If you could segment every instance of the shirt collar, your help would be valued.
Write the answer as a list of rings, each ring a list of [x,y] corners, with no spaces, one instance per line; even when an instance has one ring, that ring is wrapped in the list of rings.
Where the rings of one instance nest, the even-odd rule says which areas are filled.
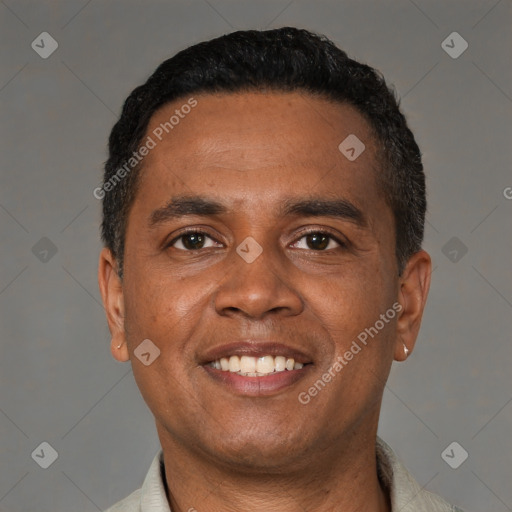
[[[451,506],[440,498],[424,490],[419,485],[407,470],[400,462],[390,447],[378,437],[376,444],[377,465],[379,478],[390,495],[392,512],[456,512],[460,510]],[[172,512],[166,496],[165,471],[163,454],[161,450],[154,458],[141,489],[140,500],[140,512]]]
[[[382,484],[387,488],[391,502],[391,512],[463,512],[457,508],[450,505],[444,500],[438,496],[427,491],[419,485],[402,463],[398,459],[392,449],[381,439],[377,438],[376,444],[377,466],[379,478]]]
[[[161,450],[155,457],[149,469],[141,489],[140,502],[140,512],[171,512],[166,494],[165,474],[165,469],[163,455]]]

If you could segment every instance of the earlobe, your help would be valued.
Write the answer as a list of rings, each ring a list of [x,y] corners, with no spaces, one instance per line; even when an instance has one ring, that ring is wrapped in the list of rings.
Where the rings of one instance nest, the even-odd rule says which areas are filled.
[[[421,250],[411,256],[401,277],[399,287],[399,301],[402,307],[397,322],[397,337],[395,343],[395,350],[394,359],[398,361],[404,361],[413,351],[421,323],[421,321],[427,298],[430,285],[431,267],[431,259],[427,252]]]
[[[114,336],[111,341],[111,353],[114,358],[115,359],[120,362],[125,362],[130,359],[128,350],[126,344],[124,340],[120,341]]]
[[[404,361],[408,358],[411,352],[411,351],[404,341],[403,341],[401,337],[399,337],[397,342],[395,346],[395,350],[394,359],[399,362]]]
[[[111,251],[104,247],[100,253],[98,271],[98,280],[103,302],[105,308],[110,332],[112,337],[111,346],[111,353],[116,360],[123,362],[129,360],[129,352],[126,344],[124,324],[124,299],[122,282],[117,272],[117,263]]]

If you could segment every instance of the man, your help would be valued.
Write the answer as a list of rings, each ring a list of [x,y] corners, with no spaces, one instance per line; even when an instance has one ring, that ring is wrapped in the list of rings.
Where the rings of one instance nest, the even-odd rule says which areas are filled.
[[[132,91],[111,134],[103,187],[94,193],[103,198],[103,248],[99,265],[99,282],[112,337],[111,353],[118,361],[131,361],[136,382],[155,419],[162,450],[155,459],[142,487],[109,511],[178,512],[268,511],[291,512],[363,511],[424,512],[457,510],[441,499],[421,489],[395,457],[391,449],[376,437],[382,394],[393,361],[404,361],[414,348],[429,287],[431,260],[421,248],[426,202],[421,154],[392,93],[374,70],[349,58],[326,39],[293,27],[276,30],[238,32],[188,48],[161,64],[145,84]]]

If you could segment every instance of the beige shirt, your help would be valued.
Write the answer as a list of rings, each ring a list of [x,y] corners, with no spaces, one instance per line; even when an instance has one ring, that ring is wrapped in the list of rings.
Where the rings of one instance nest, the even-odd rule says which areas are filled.
[[[377,460],[379,476],[382,482],[387,488],[390,494],[392,512],[463,512],[459,509],[450,505],[441,498],[421,488],[407,470],[398,460],[391,448],[377,437]],[[172,512],[166,496],[164,484],[164,474],[163,452],[158,452],[151,465],[142,487],[104,512]],[[192,506],[189,511],[195,511]]]

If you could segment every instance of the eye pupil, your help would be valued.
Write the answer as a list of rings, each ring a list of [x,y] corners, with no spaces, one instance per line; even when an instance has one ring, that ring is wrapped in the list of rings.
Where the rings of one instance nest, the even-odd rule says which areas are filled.
[[[328,245],[330,237],[326,235],[319,233],[312,233],[307,235],[307,243],[309,248],[318,250],[325,249]]]
[[[322,251],[327,248],[332,237],[328,234],[320,232],[312,232],[305,235],[306,241],[308,248],[317,251]],[[184,248],[189,251],[198,250],[204,246],[205,240],[205,234],[201,232],[190,232],[184,234],[180,237]]]
[[[204,237],[202,234],[198,233],[188,233],[190,234],[186,234],[183,238],[183,244],[187,249],[192,250],[201,248],[197,246],[202,246],[204,243]]]

